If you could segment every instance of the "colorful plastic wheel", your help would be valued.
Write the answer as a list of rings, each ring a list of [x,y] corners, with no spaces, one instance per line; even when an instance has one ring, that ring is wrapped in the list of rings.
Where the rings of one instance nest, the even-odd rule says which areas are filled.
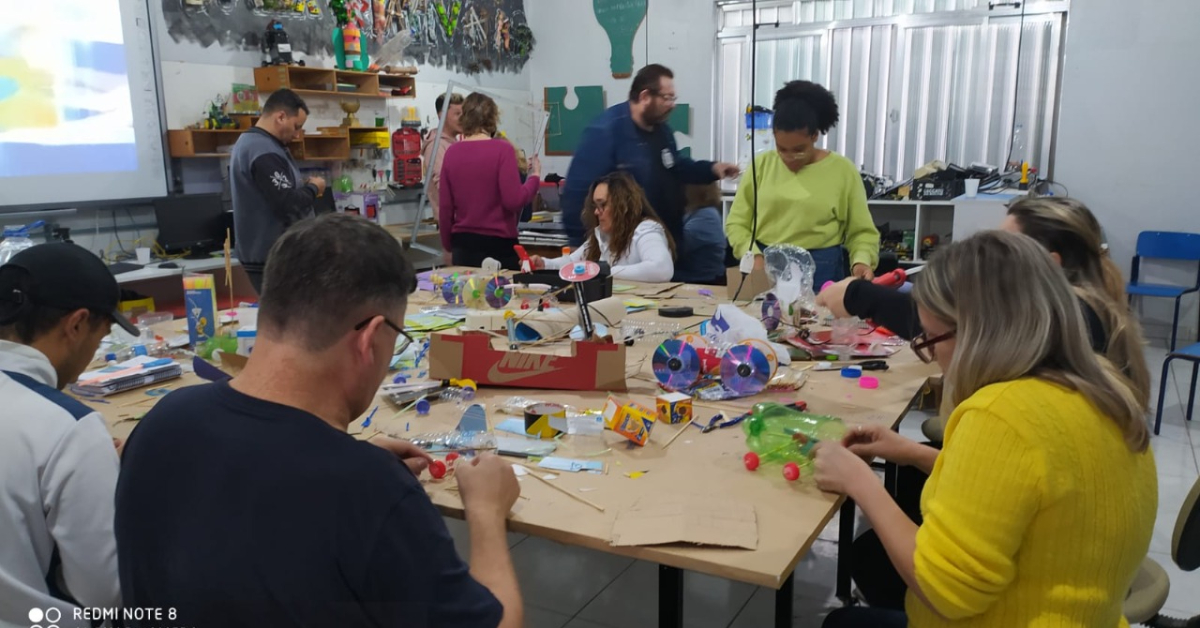
[[[747,470],[752,471],[756,471],[761,462],[759,456],[754,452],[747,452],[743,458],[743,462]]]

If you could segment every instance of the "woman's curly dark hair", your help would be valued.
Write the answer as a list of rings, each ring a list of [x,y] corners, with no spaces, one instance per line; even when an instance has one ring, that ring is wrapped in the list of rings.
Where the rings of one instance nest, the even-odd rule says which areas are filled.
[[[675,243],[670,232],[650,204],[642,189],[630,175],[624,172],[613,172],[595,181],[589,189],[582,215],[583,224],[588,228],[587,244],[589,261],[599,261],[600,251],[596,233],[598,225],[593,198],[597,186],[603,184],[608,186],[607,211],[612,213],[612,231],[609,235],[609,254],[614,262],[624,256],[631,246],[636,228],[645,220],[651,220],[663,226],[671,258],[676,259]]]
[[[839,108],[834,96],[827,88],[809,81],[795,80],[789,82],[776,92],[773,106],[774,110],[773,127],[775,131],[806,131],[812,134],[825,134],[839,122]]]

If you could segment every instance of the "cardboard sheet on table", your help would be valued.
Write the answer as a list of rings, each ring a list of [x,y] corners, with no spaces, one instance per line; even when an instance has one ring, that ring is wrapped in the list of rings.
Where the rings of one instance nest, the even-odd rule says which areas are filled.
[[[612,530],[611,544],[615,546],[644,546],[677,543],[738,548],[753,550],[757,548],[758,536],[756,511],[751,504],[711,496],[689,495],[656,495],[641,498],[634,506],[618,513]]]
[[[673,283],[653,284],[634,284],[633,287],[625,292],[630,295],[644,297],[659,297],[684,285],[683,283],[671,282]]]

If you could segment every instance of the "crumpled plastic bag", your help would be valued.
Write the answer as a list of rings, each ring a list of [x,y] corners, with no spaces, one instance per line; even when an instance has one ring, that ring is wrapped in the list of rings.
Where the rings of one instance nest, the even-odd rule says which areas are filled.
[[[814,286],[815,262],[811,254],[805,248],[788,244],[778,244],[767,247],[764,253],[764,269],[774,285],[772,291],[778,299],[785,312],[790,311],[794,312],[815,311],[816,305]]]
[[[761,321],[748,314],[733,304],[726,303],[718,305],[714,314],[704,327],[704,335],[712,347],[725,348],[750,339],[755,339],[763,341],[770,345],[775,353],[778,364],[783,365],[790,364],[791,358],[786,347],[769,341],[767,332]]]

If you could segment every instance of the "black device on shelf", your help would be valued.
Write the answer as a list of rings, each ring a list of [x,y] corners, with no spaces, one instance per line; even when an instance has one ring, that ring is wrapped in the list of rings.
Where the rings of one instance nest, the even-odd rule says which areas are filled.
[[[911,194],[912,199],[920,201],[937,201],[953,199],[965,193],[965,181],[960,179],[952,180],[921,179],[913,182]]]
[[[157,242],[169,254],[188,252],[189,256],[195,258],[207,257],[210,252],[223,248],[227,227],[232,223],[219,193],[172,196],[156,199],[154,203],[158,233]]]
[[[613,285],[611,273],[611,266],[606,262],[599,262],[600,274],[596,277],[583,283],[586,300],[590,303],[612,296]],[[514,282],[524,284],[544,284],[549,285],[556,289],[564,287],[570,284],[559,276],[559,270],[537,270],[530,273],[519,273],[514,276]],[[569,289],[557,296],[558,302],[575,301],[574,289]]]

